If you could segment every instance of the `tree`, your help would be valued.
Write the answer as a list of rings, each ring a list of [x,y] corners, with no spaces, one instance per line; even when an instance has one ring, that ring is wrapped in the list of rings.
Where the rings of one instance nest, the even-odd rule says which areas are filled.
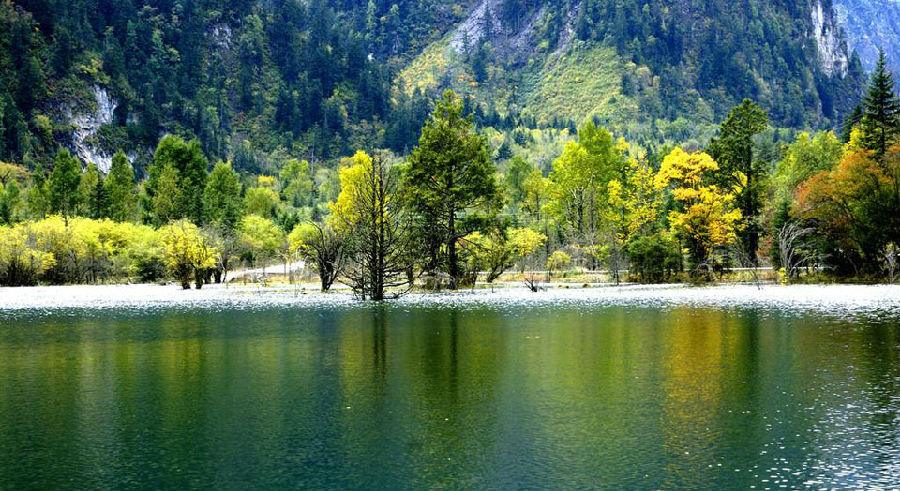
[[[824,244],[825,252],[832,256],[832,266],[838,275],[857,275],[879,274],[882,252],[887,244],[900,240],[900,217],[897,212],[900,207],[900,145],[894,145],[880,159],[874,151],[851,147],[834,169],[817,173],[808,179],[800,186],[791,212],[796,218],[814,221],[817,231],[817,236]]]
[[[526,190],[525,183],[530,174],[538,169],[522,156],[516,155],[509,160],[506,173],[503,180],[506,188],[506,194],[513,205],[513,211],[517,212],[521,203],[525,201],[526,197]]]
[[[616,145],[611,134],[603,128],[599,128],[588,122],[579,131],[579,141],[567,143],[561,156],[553,162],[553,169],[550,175],[549,198],[548,207],[564,226],[567,234],[579,246],[592,251],[600,240],[603,212],[606,207],[608,184],[615,177],[621,175],[625,160],[620,148]]]
[[[763,181],[767,173],[767,165],[754,157],[754,137],[768,127],[768,118],[765,111],[750,99],[744,99],[742,103],[734,108],[720,126],[719,136],[710,143],[709,153],[721,170],[715,177],[716,183],[723,189],[737,188],[737,206],[741,210],[743,225],[740,234],[742,248],[752,264],[756,265],[760,231],[759,218],[764,196]]]
[[[735,191],[722,190],[716,184],[709,184],[710,174],[720,170],[716,161],[706,153],[698,153],[688,154],[678,147],[665,157],[655,179],[657,188],[662,189],[674,185],[672,192],[673,197],[684,209],[671,211],[669,215],[669,223],[672,230],[686,241],[692,264],[692,275],[696,278],[701,270],[709,271],[708,260],[715,247],[729,245],[735,241],[742,215],[741,210],[734,208]],[[734,180],[741,181],[740,176],[735,176]]]
[[[171,274],[176,278],[185,290],[190,288],[190,280],[193,275],[197,289],[202,288],[206,270],[215,266],[215,259],[216,251],[205,239],[197,226],[190,222],[182,219],[161,228],[159,233],[162,241],[164,261]]]
[[[411,209],[418,215],[420,232],[429,245],[430,267],[436,268],[443,264],[450,278],[450,288],[456,289],[461,273],[458,252],[458,241],[467,235],[484,227],[485,218],[496,214],[499,194],[486,140],[475,132],[472,116],[462,117],[462,101],[451,91],[447,91],[426,123],[418,144],[408,159],[410,165],[406,183],[406,193]],[[441,246],[446,250],[446,260],[442,261],[439,257]]]
[[[274,214],[279,202],[279,197],[272,189],[265,187],[252,187],[247,190],[243,202],[244,209],[247,214],[256,215],[266,218],[271,218]]]
[[[487,233],[475,232],[466,237],[467,248],[471,250],[477,267],[487,272],[486,282],[491,283],[519,260],[532,254],[544,245],[547,239],[546,235],[527,228],[516,228],[504,229],[500,226],[492,229]]]
[[[80,187],[82,175],[81,166],[77,158],[70,155],[69,151],[61,148],[56,157],[53,170],[49,179],[49,196],[50,208],[53,213],[60,213],[67,224],[69,218],[75,214],[79,205],[83,199]]]
[[[199,142],[195,140],[187,142],[173,135],[167,135],[160,140],[155,153],[153,162],[149,168],[149,175],[146,187],[147,194],[151,201],[155,200],[161,192],[159,180],[164,170],[169,168],[174,171],[175,183],[179,191],[174,209],[165,211],[170,214],[170,218],[187,218],[198,224],[204,222],[203,211],[203,198],[207,176],[207,162]],[[158,214],[156,218],[157,223],[166,223]],[[171,173],[167,178],[171,179]]]
[[[866,95],[863,102],[864,108],[861,126],[864,132],[865,147],[873,151],[878,159],[886,153],[887,149],[900,135],[900,102],[895,92],[893,76],[886,66],[886,60],[884,51],[880,49],[878,62],[872,74]]]
[[[208,179],[203,197],[204,213],[208,223],[222,228],[223,232],[227,234],[232,234],[240,219],[242,208],[240,176],[234,171],[229,163],[219,161],[215,166]]]
[[[11,224],[18,218],[18,210],[22,201],[20,188],[13,179],[4,184],[0,181],[0,225],[7,224]]]
[[[281,196],[290,204],[296,207],[305,206],[310,203],[312,196],[313,184],[310,174],[310,168],[309,163],[305,160],[289,159],[279,172],[279,179],[281,183]]]
[[[571,264],[571,257],[563,251],[557,251],[553,252],[548,258],[547,263],[548,275],[548,282],[552,277],[553,270],[562,271]]]
[[[137,194],[134,182],[134,172],[126,156],[122,151],[117,151],[113,157],[109,173],[104,182],[104,189],[107,200],[108,209],[107,216],[116,221],[123,222],[135,218],[137,198]]]
[[[42,171],[35,171],[31,177],[31,183],[27,190],[26,197],[26,202],[28,213],[33,217],[39,219],[44,219],[51,211],[49,183]]]
[[[283,233],[272,220],[255,215],[247,215],[241,221],[238,228],[239,238],[245,250],[245,256],[250,260],[251,264],[262,264],[265,269],[265,261],[273,258],[283,243]]]
[[[409,219],[398,194],[398,177],[393,168],[380,157],[371,157],[361,150],[348,160],[349,166],[340,170],[341,191],[336,202],[330,204],[333,215],[333,225],[338,232],[346,237],[348,263],[343,273],[355,293],[364,299],[383,300],[387,289],[411,285],[412,278],[409,273],[412,266],[410,226]]]
[[[681,253],[677,243],[666,233],[657,233],[645,236],[641,235],[632,237],[626,245],[629,261],[629,274],[643,282],[652,283],[658,283],[663,281],[679,268]]]
[[[313,264],[319,276],[322,291],[327,292],[340,275],[344,265],[345,242],[346,238],[336,232],[335,228],[329,225],[322,225],[312,222],[298,224],[291,232],[288,239],[292,250],[296,251],[303,260]]]
[[[82,176],[80,185],[81,189],[80,193],[84,198],[82,216],[97,219],[104,217],[107,204],[104,188],[104,180],[102,175],[97,167],[95,163],[89,163]]]
[[[783,158],[777,165],[775,173],[776,191],[775,189],[776,198],[780,201],[792,201],[796,193],[797,187],[811,176],[823,171],[829,171],[835,167],[842,157],[844,150],[843,146],[834,133],[822,131],[812,136],[808,133],[804,132],[799,133],[794,142],[788,145]]]
[[[178,183],[178,173],[174,166],[167,163],[159,173],[151,202],[152,215],[155,223],[160,226],[178,218],[182,191]]]

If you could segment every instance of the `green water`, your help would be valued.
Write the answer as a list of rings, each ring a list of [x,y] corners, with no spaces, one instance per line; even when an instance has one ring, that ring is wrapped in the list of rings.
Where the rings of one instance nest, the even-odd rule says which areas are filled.
[[[543,306],[537,308],[401,306],[264,307],[246,310],[187,309],[99,310],[0,313],[0,489],[701,489],[897,489],[900,485],[900,323],[897,318],[853,318],[736,308]]]

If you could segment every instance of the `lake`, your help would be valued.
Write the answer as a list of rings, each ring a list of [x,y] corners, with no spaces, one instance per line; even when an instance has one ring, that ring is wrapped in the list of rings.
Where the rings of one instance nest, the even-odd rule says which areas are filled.
[[[413,297],[384,305],[359,304],[340,296],[256,295],[191,292],[177,300],[171,290],[107,287],[99,289],[2,289],[0,304],[0,489],[620,489],[722,489],[726,490],[893,489],[900,487],[900,289],[892,287],[812,287],[752,289],[641,289],[531,294],[513,293]]]

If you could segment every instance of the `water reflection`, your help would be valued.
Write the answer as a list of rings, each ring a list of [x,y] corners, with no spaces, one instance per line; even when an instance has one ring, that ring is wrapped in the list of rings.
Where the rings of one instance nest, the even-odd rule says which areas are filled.
[[[256,311],[167,311],[21,317],[0,324],[0,489],[92,488],[149,489],[193,488],[448,489],[612,489],[734,489],[897,488],[900,484],[900,329],[896,320],[840,321],[814,316],[786,316],[750,309],[599,307],[540,308],[512,312],[494,308],[440,309],[403,306],[373,306],[361,308],[307,309],[274,308]]]

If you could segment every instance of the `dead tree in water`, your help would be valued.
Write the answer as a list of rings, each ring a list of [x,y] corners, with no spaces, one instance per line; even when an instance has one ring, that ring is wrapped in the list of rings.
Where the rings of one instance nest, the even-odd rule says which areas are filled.
[[[359,298],[379,301],[384,299],[387,291],[401,287],[408,287],[404,290],[394,292],[394,297],[408,291],[411,284],[408,272],[412,260],[408,252],[411,248],[408,218],[396,193],[398,186],[397,174],[380,156],[371,157],[361,153],[353,158],[356,166],[360,166],[358,174],[342,183],[342,194],[346,193],[344,201],[335,207],[335,214],[349,232],[346,243],[348,260],[342,274]]]

